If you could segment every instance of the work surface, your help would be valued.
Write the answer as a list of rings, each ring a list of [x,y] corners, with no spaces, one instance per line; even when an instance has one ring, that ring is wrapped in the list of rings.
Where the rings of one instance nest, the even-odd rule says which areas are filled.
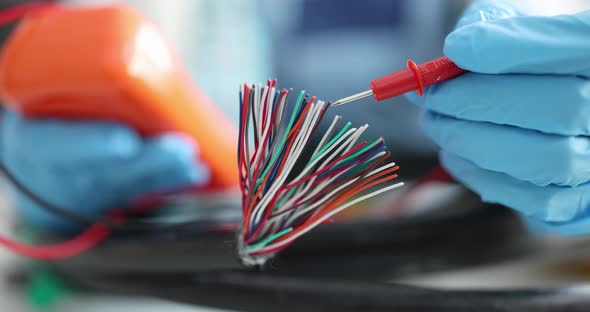
[[[590,259],[590,239],[562,239],[555,238],[542,241],[549,248],[540,254],[520,260],[496,264],[491,266],[409,277],[395,281],[422,286],[432,286],[444,288],[491,288],[502,287],[517,288],[531,286],[542,286],[584,285],[590,276],[590,261],[579,259]],[[157,299],[84,293],[82,294],[66,294],[53,311],[99,311],[103,312],[118,311],[168,311],[172,312],[197,311],[222,311],[219,310],[174,303]],[[2,311],[27,312],[38,311],[29,306],[26,288],[11,279],[15,272],[21,271],[29,265],[27,261],[13,255],[4,249],[0,249],[0,307]],[[0,233],[7,236],[12,235],[10,229],[13,218],[10,213],[12,210],[4,195],[0,195],[0,218]]]

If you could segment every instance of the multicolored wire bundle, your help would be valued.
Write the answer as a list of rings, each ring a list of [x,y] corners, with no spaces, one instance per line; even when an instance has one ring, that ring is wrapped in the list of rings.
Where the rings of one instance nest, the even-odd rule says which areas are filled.
[[[398,167],[392,162],[387,162],[390,154],[385,148],[383,137],[371,142],[358,142],[369,125],[354,128],[349,121],[338,129],[341,116],[336,116],[325,133],[318,133],[318,128],[330,104],[310,96],[303,91],[299,93],[292,110],[288,104],[289,96],[293,91],[285,89],[278,91],[275,80],[270,80],[265,84],[252,85],[244,84],[240,89],[240,122],[239,129],[238,162],[242,200],[243,226],[239,238],[239,253],[245,265],[262,265],[276,253],[287,247],[300,237],[322,223],[329,222],[335,214],[362,201],[382,193],[402,186],[403,182],[393,184],[385,182],[396,179]]]

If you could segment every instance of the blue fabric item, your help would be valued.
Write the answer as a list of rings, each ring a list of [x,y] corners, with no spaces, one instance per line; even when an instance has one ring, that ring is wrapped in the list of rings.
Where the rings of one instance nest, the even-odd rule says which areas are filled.
[[[469,7],[453,32],[446,36],[444,54],[461,67],[473,72],[452,80],[430,87],[424,97],[408,96],[423,109],[421,124],[427,135],[440,147],[443,164],[454,177],[482,196],[485,201],[504,204],[517,210],[524,216],[532,229],[575,235],[589,233],[590,187],[590,49],[590,11],[569,15],[551,16],[529,16],[501,1],[478,1]]]
[[[198,151],[195,143],[189,138],[179,134],[165,134],[154,138],[142,139],[131,129],[121,124],[97,122],[83,122],[42,119],[35,120],[23,118],[18,113],[7,111],[2,116],[0,135],[1,155],[3,163],[17,178],[35,193],[54,204],[69,210],[91,216],[101,216],[109,209],[125,205],[134,198],[144,193],[191,184],[199,184],[207,182],[209,178],[208,168],[198,160]],[[23,195],[16,193],[16,203],[23,221],[46,230],[69,231],[78,229],[78,226],[44,211]]]

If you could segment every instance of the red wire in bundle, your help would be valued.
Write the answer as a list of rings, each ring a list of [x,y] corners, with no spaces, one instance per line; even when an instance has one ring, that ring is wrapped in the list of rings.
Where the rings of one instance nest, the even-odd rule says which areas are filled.
[[[264,100],[262,115],[263,116],[263,120],[261,121],[262,129],[265,129],[266,126],[267,112],[269,104],[270,93],[272,85],[272,83],[270,79],[268,80],[267,81],[267,85],[268,91],[267,95]]]
[[[244,92],[242,102],[242,110],[241,123],[240,121],[241,127],[241,137],[239,138],[240,142],[237,144],[242,144],[247,136],[245,127],[246,121],[248,117],[248,107],[249,89],[248,85],[244,83]],[[247,157],[244,150],[241,150],[241,154],[238,159],[239,163],[238,162],[238,167],[240,178],[240,187],[242,195],[242,202],[245,203],[245,196],[246,198],[245,189],[245,179],[242,171],[244,167],[244,161],[249,161],[244,157]],[[242,204],[242,209],[243,213],[245,213],[246,206]]]

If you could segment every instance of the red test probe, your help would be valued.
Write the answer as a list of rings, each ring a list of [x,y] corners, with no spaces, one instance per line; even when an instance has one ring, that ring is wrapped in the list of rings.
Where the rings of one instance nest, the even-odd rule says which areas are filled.
[[[425,87],[460,76],[468,71],[460,68],[447,57],[441,57],[419,65],[411,60],[407,62],[408,68],[371,81],[370,86],[371,89],[351,96],[340,99],[332,103],[332,106],[338,106],[362,99],[372,95],[378,102],[387,99],[412,91],[416,91],[418,95],[422,95]]]

